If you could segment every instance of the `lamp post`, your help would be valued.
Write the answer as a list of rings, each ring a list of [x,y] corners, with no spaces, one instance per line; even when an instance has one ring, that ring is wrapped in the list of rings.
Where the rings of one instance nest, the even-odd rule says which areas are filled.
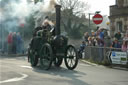
[[[95,14],[93,13],[89,13],[89,29],[90,27],[90,16]]]

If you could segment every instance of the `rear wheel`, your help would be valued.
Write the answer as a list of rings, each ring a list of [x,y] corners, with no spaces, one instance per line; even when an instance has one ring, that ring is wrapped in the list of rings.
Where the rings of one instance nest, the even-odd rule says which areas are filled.
[[[61,63],[62,65],[63,60],[64,59],[60,57],[56,57],[54,61],[54,65],[58,67],[60,67]]]
[[[71,45],[69,45],[66,50],[65,56],[67,57],[64,58],[66,67],[71,70],[75,69],[78,63],[78,57],[77,52],[75,48],[76,47],[74,47]]]
[[[40,55],[40,63],[42,68],[46,70],[50,69],[50,68],[52,64],[53,58],[53,54],[51,46],[47,43],[45,44],[44,44],[41,50]]]

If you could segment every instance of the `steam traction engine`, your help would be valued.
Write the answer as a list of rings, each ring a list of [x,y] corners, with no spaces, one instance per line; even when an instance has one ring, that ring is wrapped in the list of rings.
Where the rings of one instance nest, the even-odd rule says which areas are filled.
[[[46,70],[50,69],[50,68],[53,62],[54,64],[54,65],[58,67],[62,64],[63,60],[65,61],[65,64],[68,69],[72,70],[77,67],[78,61],[78,57],[77,52],[74,46],[70,45],[68,45],[68,39],[64,36],[60,35],[60,10],[61,6],[59,5],[57,5],[55,6],[56,10],[56,22],[55,35],[53,36],[51,32],[47,30],[42,30],[38,31],[37,35],[34,37],[30,44],[28,51],[28,57],[30,60],[30,62],[32,66],[36,66],[38,64],[38,60],[40,60],[40,64],[42,68]]]

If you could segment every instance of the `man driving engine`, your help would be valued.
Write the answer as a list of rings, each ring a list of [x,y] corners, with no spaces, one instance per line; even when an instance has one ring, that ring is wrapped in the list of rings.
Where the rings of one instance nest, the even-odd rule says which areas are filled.
[[[43,22],[41,27],[37,27],[34,29],[34,33],[33,36],[37,36],[36,35],[39,30],[44,30],[42,29],[46,30],[45,29],[53,33],[54,35],[54,25],[52,21],[50,21],[48,16],[46,16],[44,21]]]

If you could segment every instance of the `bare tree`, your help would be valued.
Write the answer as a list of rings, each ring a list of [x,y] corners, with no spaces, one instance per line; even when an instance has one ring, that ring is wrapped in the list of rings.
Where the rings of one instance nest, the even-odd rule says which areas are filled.
[[[83,19],[81,19],[81,16],[86,13],[85,12],[89,7],[87,1],[85,4],[85,0],[83,3],[81,0],[57,0],[62,7],[62,16],[61,14],[62,18],[62,21],[61,19],[62,23],[62,24],[66,32],[68,32],[68,34],[70,34],[74,31],[75,33],[78,29],[79,31],[81,27],[84,27],[83,23]]]
[[[87,11],[88,7],[88,3],[84,1],[85,2],[83,2],[79,0],[57,0],[61,5],[62,6],[62,10],[69,9],[73,12],[74,15],[79,15],[84,13],[86,9]]]

